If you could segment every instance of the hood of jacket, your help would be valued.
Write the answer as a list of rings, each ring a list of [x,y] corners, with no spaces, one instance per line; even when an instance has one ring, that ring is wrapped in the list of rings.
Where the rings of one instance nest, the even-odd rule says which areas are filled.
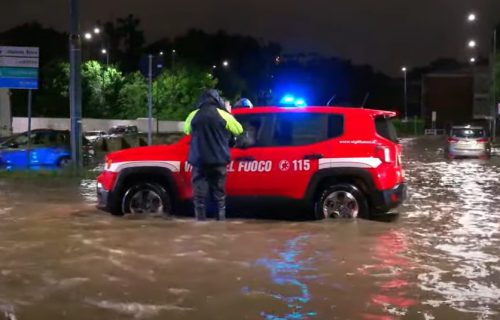
[[[218,108],[225,110],[225,104],[221,97],[220,96],[217,90],[213,89],[209,89],[211,90],[206,90],[199,98],[196,105],[196,108],[199,109],[205,106],[215,106]]]

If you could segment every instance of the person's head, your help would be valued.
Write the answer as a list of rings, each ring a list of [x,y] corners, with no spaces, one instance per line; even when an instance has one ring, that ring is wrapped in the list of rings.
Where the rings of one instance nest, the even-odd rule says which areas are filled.
[[[224,109],[226,109],[225,103],[221,97],[218,91],[214,89],[208,89],[203,92],[198,99],[197,105],[195,106],[199,109],[205,105],[215,105],[219,108]]]
[[[236,108],[253,108],[253,105],[249,99],[246,98],[242,98],[236,102],[235,107]]]

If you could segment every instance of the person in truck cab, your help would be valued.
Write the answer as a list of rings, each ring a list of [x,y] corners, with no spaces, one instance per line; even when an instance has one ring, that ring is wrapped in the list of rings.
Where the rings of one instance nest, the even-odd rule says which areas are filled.
[[[192,175],[193,198],[196,220],[206,220],[206,200],[210,191],[217,204],[218,210],[217,218],[224,221],[226,208],[225,199],[225,187],[227,170],[226,167],[230,161],[230,148],[229,146],[231,135],[238,136],[243,133],[243,129],[241,125],[226,109],[225,103],[216,90],[211,89],[204,92],[198,100],[196,110],[189,114],[185,122],[184,132],[191,135],[190,145],[188,157],[188,162],[193,166]]]
[[[252,109],[253,107],[253,105],[249,99],[245,98],[240,98],[242,99],[238,100],[234,106],[235,110],[237,108],[247,108]]]

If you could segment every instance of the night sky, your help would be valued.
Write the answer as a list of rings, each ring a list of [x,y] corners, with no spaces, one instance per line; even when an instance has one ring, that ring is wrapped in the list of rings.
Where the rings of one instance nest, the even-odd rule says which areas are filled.
[[[90,27],[95,20],[109,20],[132,13],[141,18],[148,42],[162,37],[178,35],[193,27],[202,29],[208,32],[224,29],[231,33],[249,34],[258,38],[280,42],[287,52],[314,52],[351,59],[356,63],[373,65],[376,69],[393,74],[397,73],[401,65],[421,66],[438,57],[453,57],[466,60],[470,55],[465,45],[466,40],[475,35],[479,40],[480,49],[485,55],[489,49],[490,30],[496,21],[500,21],[500,0],[253,0],[249,1],[227,0],[186,0],[180,1],[158,0],[82,0],[82,29]],[[36,20],[48,26],[67,31],[68,17],[67,0],[0,0],[0,30],[4,30],[21,23]],[[475,28],[465,24],[465,14],[473,9],[477,12],[480,20]]]

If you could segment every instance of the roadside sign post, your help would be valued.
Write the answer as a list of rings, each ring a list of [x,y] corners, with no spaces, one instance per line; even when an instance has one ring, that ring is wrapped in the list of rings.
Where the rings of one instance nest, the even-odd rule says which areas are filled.
[[[148,59],[148,145],[151,146],[152,144],[152,81],[153,73],[152,75],[153,56],[149,54]]]
[[[39,48],[33,47],[22,47],[0,46],[0,88],[15,89],[27,89],[28,91],[27,113],[28,121],[28,134],[27,157],[27,166],[31,167],[31,128],[32,106],[32,90],[38,89]]]
[[[31,127],[32,107],[32,91],[30,88],[28,91],[28,104],[27,108],[28,124],[28,137],[27,156],[27,164],[29,168],[31,165]]]
[[[140,61],[139,69],[143,76],[147,78],[148,86],[148,135],[148,145],[152,145],[152,138],[153,122],[152,124],[153,116],[153,101],[152,84],[153,79],[161,73],[164,64],[162,56],[155,56],[150,54],[142,57]]]

